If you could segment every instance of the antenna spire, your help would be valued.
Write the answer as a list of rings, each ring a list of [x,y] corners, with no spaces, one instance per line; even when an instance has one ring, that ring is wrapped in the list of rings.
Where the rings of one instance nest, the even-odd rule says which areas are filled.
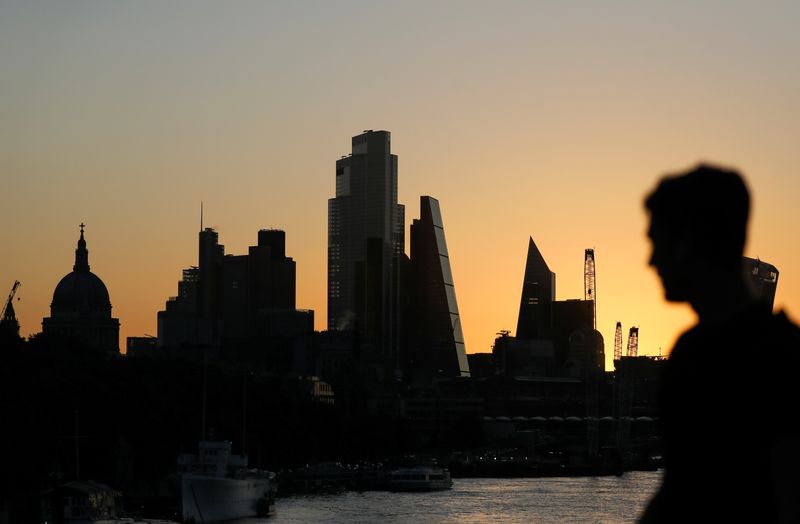
[[[200,222],[200,230],[202,233],[203,229],[203,201],[201,201],[201,205]]]

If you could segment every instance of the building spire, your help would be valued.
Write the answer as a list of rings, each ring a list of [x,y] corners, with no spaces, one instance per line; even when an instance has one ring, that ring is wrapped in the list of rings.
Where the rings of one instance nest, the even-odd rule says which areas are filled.
[[[73,272],[89,272],[90,268],[88,262],[88,251],[86,248],[86,242],[84,238],[84,233],[85,223],[80,223],[80,237],[77,244],[77,248],[75,252],[75,264],[73,267]]]

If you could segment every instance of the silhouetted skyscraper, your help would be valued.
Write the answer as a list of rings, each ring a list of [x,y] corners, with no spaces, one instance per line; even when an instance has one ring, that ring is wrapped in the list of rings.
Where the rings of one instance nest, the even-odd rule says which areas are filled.
[[[217,232],[208,227],[199,233],[199,267],[186,268],[178,287],[178,296],[168,299],[165,310],[158,313],[158,332],[159,346],[203,345],[216,346],[220,344],[239,347],[255,347],[260,344],[255,339],[275,337],[292,337],[313,331],[313,312],[295,310],[296,266],[294,260],[285,254],[285,233],[280,230],[259,230],[258,245],[250,247],[247,255],[225,255],[224,246],[219,244]]]
[[[119,353],[119,320],[111,317],[111,304],[107,289],[102,280],[89,270],[87,243],[84,238],[84,225],[81,224],[80,236],[75,253],[75,263],[72,272],[63,277],[54,290],[50,317],[43,319],[42,325],[44,334],[66,337],[73,337],[90,346],[112,353]]]
[[[541,253],[531,237],[530,237],[516,335],[520,339],[528,339],[543,338],[549,335],[552,325],[552,304],[555,299],[555,273],[550,270]]]
[[[773,265],[755,258],[743,257],[744,270],[749,283],[759,300],[768,305],[771,310],[774,306],[774,302],[779,274],[778,269]]]
[[[359,335],[362,355],[375,362],[381,361],[390,366],[396,366],[398,334],[399,261],[404,252],[404,206],[397,203],[397,156],[391,153],[390,132],[370,130],[352,138],[352,154],[336,161],[336,196],[328,201],[329,220],[328,239],[328,328],[334,330],[356,330]]]
[[[423,195],[420,199],[420,218],[414,220],[411,226],[411,310],[413,314],[414,336],[412,340],[413,363],[412,370],[430,378],[464,376],[470,375],[453,280],[439,203],[435,198]]]

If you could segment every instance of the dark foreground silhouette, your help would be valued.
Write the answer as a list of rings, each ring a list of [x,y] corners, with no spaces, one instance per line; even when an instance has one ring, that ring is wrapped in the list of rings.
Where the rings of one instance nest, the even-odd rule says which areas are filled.
[[[796,375],[800,365],[800,330],[781,313],[776,315],[754,297],[743,274],[742,257],[749,211],[749,194],[741,177],[734,172],[701,165],[687,173],[664,178],[645,203],[651,218],[648,234],[653,244],[650,264],[658,271],[668,301],[688,302],[698,315],[698,324],[681,336],[671,354],[664,372],[660,406],[665,466],[664,482],[641,518],[642,523],[669,522],[800,522],[800,432],[795,418],[800,398]]]

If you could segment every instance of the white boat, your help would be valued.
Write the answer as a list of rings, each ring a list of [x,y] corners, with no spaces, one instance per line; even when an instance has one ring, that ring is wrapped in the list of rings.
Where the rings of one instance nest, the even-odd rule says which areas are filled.
[[[430,491],[451,489],[453,484],[451,479],[449,470],[432,466],[403,468],[392,471],[389,476],[388,485],[390,490],[395,491]]]
[[[263,470],[248,469],[247,456],[231,454],[231,441],[200,441],[198,455],[185,454],[178,457],[178,467],[181,480],[182,513],[184,522],[192,521],[199,524],[248,517],[266,516],[274,511],[274,502],[277,489],[275,473]]]

